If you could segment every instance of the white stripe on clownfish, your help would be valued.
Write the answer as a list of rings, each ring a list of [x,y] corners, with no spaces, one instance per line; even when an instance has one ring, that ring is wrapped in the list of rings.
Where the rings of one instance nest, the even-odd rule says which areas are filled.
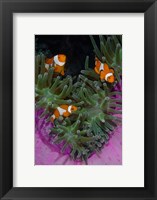
[[[107,73],[105,76],[105,80],[107,81],[109,77],[113,75],[113,73]]]
[[[68,112],[71,113],[72,111],[71,110],[72,106],[71,104],[68,108]]]
[[[54,114],[51,116],[54,120],[56,118]]]
[[[62,116],[65,111],[66,113],[66,110],[60,107],[57,107],[57,109],[60,115]]]
[[[101,63],[99,70],[100,71],[104,70],[104,63]]]
[[[64,62],[60,62],[58,58],[58,55],[54,56],[54,61],[56,65],[62,66],[66,63]]]

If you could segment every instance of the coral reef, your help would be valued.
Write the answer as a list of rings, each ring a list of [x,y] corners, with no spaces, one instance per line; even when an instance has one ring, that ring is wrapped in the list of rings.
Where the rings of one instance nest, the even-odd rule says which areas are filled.
[[[122,57],[121,36],[110,36],[106,38],[100,35],[100,49],[97,45],[92,35],[90,37],[96,56],[100,61],[107,64],[114,69],[116,81],[112,84],[105,82],[105,80],[101,81],[99,75],[95,73],[92,66],[89,66],[89,56],[86,57],[85,66],[84,70],[81,71],[78,77],[64,76],[65,77],[60,76],[54,72],[53,67],[46,72],[45,71],[45,55],[42,53],[36,55],[35,62],[35,102],[36,110],[41,110],[40,117],[49,122],[51,116],[56,108],[63,104],[78,106],[78,110],[66,118],[62,116],[55,120],[51,128],[48,136],[52,144],[58,145],[62,154],[66,154],[67,152],[71,159],[78,161],[83,161],[88,165],[88,160],[94,153],[99,154],[103,148],[105,144],[107,144],[111,134],[118,125],[122,123],[120,117],[122,104],[121,95],[121,91],[116,88],[121,84],[122,74]]]

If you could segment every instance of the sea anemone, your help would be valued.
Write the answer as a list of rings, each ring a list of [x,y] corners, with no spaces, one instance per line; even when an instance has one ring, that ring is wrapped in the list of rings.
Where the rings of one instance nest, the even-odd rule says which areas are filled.
[[[121,124],[121,106],[122,108],[121,92],[117,89],[119,84],[121,84],[122,68],[122,51],[120,41],[121,37],[117,38],[116,36],[108,37],[107,40],[102,36],[100,36],[100,50],[94,40],[93,36],[90,36],[94,49],[94,51],[97,57],[101,62],[105,62],[114,69],[116,81],[112,84],[100,80],[99,75],[95,73],[95,72],[88,63],[89,57],[87,56],[85,63],[85,68],[80,73],[79,77],[74,77],[68,76],[62,77],[58,74],[54,73],[53,67],[46,71],[45,70],[45,57],[43,53],[36,55],[35,74],[35,81],[36,85],[35,89],[36,111],[41,119],[43,119],[44,123],[48,123],[49,131],[45,131],[47,135],[45,137],[49,138],[49,145],[56,146],[58,147],[60,152],[64,155],[68,154],[71,159],[80,162],[84,161],[87,165],[90,157],[94,154],[99,154],[108,142],[111,135],[117,126]],[[66,118],[61,116],[52,123],[50,122],[50,118],[56,108],[63,104],[74,105],[79,109]]]

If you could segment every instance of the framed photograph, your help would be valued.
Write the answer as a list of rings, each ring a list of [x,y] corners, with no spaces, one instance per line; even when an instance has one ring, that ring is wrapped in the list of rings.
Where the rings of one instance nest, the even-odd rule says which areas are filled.
[[[157,150],[156,115],[157,111],[156,86],[157,72],[156,68],[157,30],[157,4],[155,0],[149,1],[134,1],[130,0],[124,1],[115,0],[107,1],[97,1],[87,0],[83,1],[25,0],[0,0],[0,93],[1,116],[0,121],[0,142],[1,147],[0,162],[0,195],[1,199],[116,199],[122,198],[129,199],[146,199],[153,200],[157,199],[157,171],[156,154]]]

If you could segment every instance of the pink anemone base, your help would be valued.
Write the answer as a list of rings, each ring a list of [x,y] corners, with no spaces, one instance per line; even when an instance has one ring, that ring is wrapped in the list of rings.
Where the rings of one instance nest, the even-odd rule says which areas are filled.
[[[36,126],[35,135],[35,165],[82,165],[86,164],[84,162],[76,161],[70,159],[68,150],[64,155],[60,151],[60,147],[54,144],[53,143],[53,139],[49,135],[50,130],[53,126],[50,122],[46,122],[44,118],[40,119],[39,115],[43,111],[39,110],[35,112],[35,128]],[[99,154],[93,154],[88,160],[88,165],[121,165],[122,163],[122,128],[120,124],[114,131],[111,136],[109,142],[104,147]]]

